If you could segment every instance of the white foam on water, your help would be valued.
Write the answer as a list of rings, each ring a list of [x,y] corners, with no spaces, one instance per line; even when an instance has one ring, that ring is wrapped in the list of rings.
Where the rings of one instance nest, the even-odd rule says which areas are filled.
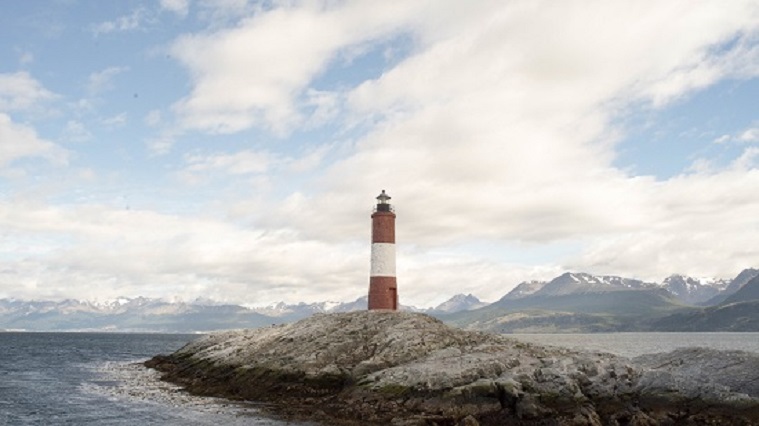
[[[257,425],[264,426],[279,426],[293,423],[261,417],[260,410],[251,403],[231,401],[223,398],[205,397],[191,395],[180,386],[160,380],[161,373],[153,369],[149,369],[137,362],[114,362],[110,361],[90,367],[97,376],[95,380],[83,383],[80,387],[83,393],[98,395],[112,401],[119,401],[155,405],[164,407],[178,417],[185,417],[192,420],[193,424]]]

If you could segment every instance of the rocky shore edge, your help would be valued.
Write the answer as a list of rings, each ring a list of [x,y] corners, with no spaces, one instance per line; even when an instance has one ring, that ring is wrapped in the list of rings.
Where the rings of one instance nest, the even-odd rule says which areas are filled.
[[[759,355],[737,351],[726,352],[695,348],[641,357],[632,360],[608,354],[532,345],[501,336],[456,329],[422,313],[368,311],[317,315],[292,324],[211,334],[189,343],[171,355],[157,355],[144,364],[163,373],[162,379],[180,385],[193,394],[263,402],[266,411],[278,417],[339,425],[539,425],[705,425],[710,424],[759,425]]]

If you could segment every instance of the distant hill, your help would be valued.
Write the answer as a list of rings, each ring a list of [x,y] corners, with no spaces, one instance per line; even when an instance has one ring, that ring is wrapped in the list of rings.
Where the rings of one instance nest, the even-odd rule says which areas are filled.
[[[745,284],[737,291],[733,294],[727,297],[725,301],[721,304],[727,304],[745,302],[750,301],[759,300],[759,276],[756,276]]]
[[[759,275],[759,269],[749,268],[744,270],[735,277],[723,291],[705,302],[702,303],[703,306],[711,306],[718,305],[725,301],[729,296],[735,293],[749,281]]]
[[[465,311],[441,317],[444,321],[463,327],[500,332],[559,332],[631,331],[641,329],[649,318],[662,316],[683,308],[671,294],[662,289],[618,289],[613,291],[580,293],[549,296],[535,294],[519,299],[502,299],[488,306],[470,311]]]
[[[666,316],[653,321],[650,330],[655,331],[713,331],[754,332],[759,331],[759,300],[753,300],[744,302],[725,304],[714,307],[695,309]]]
[[[172,303],[140,297],[132,299],[123,298],[113,303],[103,304],[73,300],[65,300],[60,302],[42,301],[34,301],[0,300],[0,328],[15,330],[52,331],[119,331],[142,332],[194,332],[246,327],[257,327],[285,322],[280,318],[268,317],[241,306],[231,305],[199,305],[183,303]]]

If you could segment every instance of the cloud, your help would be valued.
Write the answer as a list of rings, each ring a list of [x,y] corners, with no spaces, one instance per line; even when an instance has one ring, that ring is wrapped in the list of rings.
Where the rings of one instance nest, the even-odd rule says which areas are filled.
[[[403,303],[429,305],[462,290],[493,300],[527,278],[547,279],[566,269],[657,279],[673,272],[727,277],[756,262],[759,218],[757,150],[748,144],[726,168],[702,163],[665,180],[618,168],[617,141],[626,135],[619,122],[634,111],[656,112],[724,79],[756,79],[759,11],[753,1],[598,2],[286,2],[255,6],[245,2],[224,2],[228,15],[205,31],[177,38],[169,50],[190,73],[191,91],[172,106],[180,127],[167,129],[150,142],[155,152],[165,152],[182,132],[235,133],[257,128],[279,135],[296,134],[289,145],[224,152],[193,151],[183,157],[179,172],[197,179],[220,176],[230,192],[246,194],[243,200],[195,218],[146,210],[119,210],[95,204],[64,207],[0,202],[0,224],[13,237],[0,243],[29,248],[25,260],[12,258],[13,248],[3,249],[2,269],[14,272],[2,284],[18,283],[19,295],[70,297],[179,294],[254,305],[274,301],[346,300],[365,293],[368,282],[369,218],[375,195],[384,188],[393,196],[397,214],[398,268]],[[343,76],[340,55],[377,49],[396,52],[370,77]],[[157,111],[145,119],[154,126],[173,121]],[[748,129],[727,136],[723,141],[755,138]],[[315,86],[320,77],[337,81],[338,90]],[[257,191],[260,181],[277,183],[273,191]],[[3,128],[32,131],[7,120]],[[2,94],[2,102],[31,97]],[[256,11],[241,20],[234,10]],[[298,152],[292,146],[313,136]],[[308,178],[281,179],[300,172]],[[41,239],[48,251],[34,251]],[[209,1],[197,6],[209,14]]]
[[[741,155],[733,162],[732,167],[738,170],[749,172],[753,171],[759,167],[759,147],[750,147],[745,149]]]
[[[759,142],[759,127],[750,127],[733,134],[724,134],[714,140],[714,143],[721,144],[731,142],[748,143]]]
[[[113,79],[118,75],[128,71],[128,67],[117,67],[109,67],[101,71],[92,73],[88,78],[87,88],[90,93],[96,94],[113,88]]]
[[[53,143],[40,138],[32,128],[20,124],[14,123],[8,115],[0,113],[0,168],[4,167],[20,159],[40,157],[56,164],[66,164],[68,159],[68,152]]]
[[[331,144],[324,144],[326,145],[315,146],[310,148],[301,156],[297,158],[289,158],[285,161],[288,171],[296,173],[305,173],[314,170],[322,164],[327,154],[335,149],[335,145]]]
[[[737,2],[726,7],[712,2],[693,9],[680,2],[657,8],[628,5],[622,2],[592,3],[593,21],[571,2],[537,9],[522,2],[503,4],[484,2],[465,8],[450,2],[425,15],[424,3],[383,2],[382,6],[354,3],[324,4],[299,2],[258,13],[233,28],[185,36],[175,42],[171,52],[190,70],[194,83],[192,94],[173,106],[187,128],[229,134],[257,126],[284,134],[302,122],[304,111],[298,100],[307,94],[307,85],[323,71],[338,52],[353,46],[381,41],[398,34],[413,32],[426,49],[401,68],[415,68],[404,101],[409,102],[423,90],[432,90],[439,96],[453,97],[482,73],[486,78],[507,76],[503,86],[512,90],[515,98],[524,93],[542,104],[552,92],[557,103],[567,100],[566,87],[582,85],[587,94],[579,99],[591,101],[638,97],[662,106],[683,93],[708,85],[727,74],[749,69],[757,51],[742,31],[751,27],[751,3]],[[391,75],[411,75],[397,68],[375,84],[368,82],[352,98],[354,108],[370,103],[374,110],[394,111],[405,104],[387,105],[394,102],[383,89],[371,90],[377,84],[393,84]],[[438,63],[453,69],[420,68],[433,65],[423,55],[436,55]],[[519,90],[517,78],[530,85],[530,91]],[[442,92],[439,77],[452,79]],[[457,55],[467,55],[467,64],[455,63]],[[725,43],[737,36],[742,41],[731,47]],[[620,29],[634,27],[634,35]],[[305,106],[319,99],[312,96]],[[440,51],[445,46],[454,50],[450,52]],[[282,36],[288,43],[277,43]]]
[[[311,127],[316,128],[337,118],[340,112],[340,97],[338,93],[308,89],[305,94],[306,98],[305,104],[306,108],[312,108],[309,119],[305,124],[306,127]]]
[[[753,188],[752,154],[737,162],[735,170],[661,182],[650,176],[635,176],[614,166],[616,141],[623,130],[616,127],[617,118],[634,105],[658,108],[725,78],[752,78],[741,72],[756,58],[745,41],[757,34],[757,9],[749,2],[737,2],[724,9],[722,2],[705,3],[694,9],[689,2],[675,2],[659,8],[619,2],[554,3],[538,5],[517,2],[480,4],[477,13],[444,8],[423,18],[415,28],[419,44],[408,57],[375,79],[366,81],[346,93],[346,113],[370,122],[370,131],[356,142],[354,151],[333,165],[321,179],[272,207],[274,213],[260,221],[263,226],[292,226],[309,238],[329,240],[348,239],[361,233],[365,224],[352,219],[365,213],[371,197],[384,187],[397,201],[399,239],[421,247],[446,247],[452,256],[463,252],[455,247],[474,239],[544,245],[560,241],[582,241],[589,253],[604,253],[603,262],[590,255],[553,259],[575,268],[652,277],[673,272],[667,265],[684,267],[685,259],[700,259],[685,269],[695,273],[726,275],[736,273],[753,254],[725,260],[729,253],[744,252],[745,235],[759,237],[756,226],[745,228],[745,218],[759,216],[759,204],[738,189]],[[672,236],[671,244],[658,247],[663,250],[677,250],[684,262],[649,262],[645,256],[628,268],[626,245],[611,242],[632,240],[655,248],[664,234]],[[720,202],[726,195],[748,199],[739,214]],[[702,209],[714,213],[723,226],[709,227],[699,213]],[[719,261],[707,262],[716,240],[725,254]],[[704,238],[689,240],[692,229],[704,230]],[[669,203],[670,198],[682,199],[682,205]],[[675,244],[675,236],[683,236],[683,245]]]
[[[162,114],[160,110],[152,110],[145,116],[144,121],[148,126],[154,127],[160,124],[162,120]]]
[[[318,300],[324,291],[349,297],[362,294],[366,284],[361,271],[366,257],[345,247],[331,246],[322,242],[303,240],[287,230],[260,230],[244,229],[221,221],[199,219],[134,210],[115,210],[96,205],[61,208],[44,207],[36,204],[0,203],[0,222],[9,237],[1,244],[25,247],[19,255],[33,255],[33,261],[0,260],[3,269],[14,273],[0,275],[1,287],[8,287],[14,280],[27,276],[39,277],[41,284],[24,288],[23,282],[19,286],[18,297],[60,297],[65,294],[83,298],[129,295],[163,296],[168,293],[181,294],[189,300],[202,295],[223,301],[262,303],[283,300]],[[34,251],[29,245],[18,243],[31,240],[30,235],[45,236],[44,251]],[[299,270],[299,275],[290,274],[291,270]]]
[[[20,52],[19,55],[19,63],[23,65],[31,64],[34,60],[34,55],[30,52]]]
[[[63,139],[72,142],[85,142],[92,139],[92,134],[85,126],[82,122],[74,120],[69,120],[66,124],[66,126],[63,131]]]
[[[743,142],[759,142],[759,128],[755,127],[747,129],[740,134],[737,139]]]
[[[759,213],[759,203],[753,195],[759,186],[759,170],[755,161],[759,150],[750,149],[728,169],[715,173],[696,173],[657,183],[646,189],[650,192],[647,208],[652,215],[649,221],[628,232],[620,232],[592,242],[584,253],[576,255],[567,265],[604,273],[625,274],[651,279],[660,279],[673,272],[684,271],[692,275],[731,277],[744,268],[756,265],[759,252],[750,242],[759,237],[759,228],[755,219]],[[753,165],[746,164],[753,160]]]
[[[26,110],[31,108],[41,102],[49,101],[55,99],[56,95],[43,87],[38,81],[34,79],[26,72],[21,72],[0,74],[0,111]]]
[[[95,36],[117,32],[124,32],[137,30],[142,28],[145,23],[153,20],[153,19],[145,8],[140,7],[131,12],[130,14],[121,16],[111,21],[105,21],[92,26],[91,30]]]
[[[105,126],[113,128],[122,127],[126,124],[128,120],[127,113],[124,112],[113,116],[102,119],[101,121]]]
[[[217,154],[205,156],[197,154],[190,155],[186,155],[184,159],[187,164],[185,171],[192,173],[211,171],[216,170],[235,175],[246,174],[258,174],[267,172],[272,166],[278,162],[277,157],[268,152],[258,152],[250,150],[246,150],[231,154]]]
[[[174,42],[171,51],[190,71],[193,82],[192,93],[173,106],[185,128],[201,130],[212,133],[232,133],[259,126],[278,134],[287,134],[303,119],[297,102],[312,80],[326,69],[329,62],[340,49],[386,35],[399,29],[411,12],[424,6],[423,2],[386,2],[370,6],[360,3],[346,3],[336,7],[307,2],[261,12],[233,27],[212,32],[183,36]]]
[[[185,166],[177,175],[184,181],[190,183],[197,183],[206,178],[224,176],[222,177],[252,175],[279,176],[297,174],[310,172],[319,166],[327,153],[334,148],[330,145],[324,145],[310,148],[300,156],[296,157],[279,154],[263,150],[245,150],[229,153],[201,153],[197,152],[184,155]]]
[[[255,11],[263,8],[260,3],[253,2],[249,0],[199,0],[196,4],[198,8],[198,15],[199,19],[208,22],[210,27],[215,28],[220,28],[224,26],[237,21],[241,18],[248,16]]]
[[[26,124],[17,123],[6,112],[28,111],[37,108],[43,103],[56,99],[57,95],[45,88],[26,72],[0,74],[0,166],[5,174],[9,173],[8,166],[21,159],[34,158],[44,158],[55,164],[67,164],[69,153],[57,145],[38,136],[35,129]],[[10,171],[11,175],[23,174],[20,169]]]
[[[284,300],[289,302],[334,300],[345,301],[364,295],[368,287],[368,244],[339,244],[307,239],[289,229],[258,229],[237,226],[225,220],[203,219],[138,210],[113,209],[100,205],[82,205],[66,207],[51,207],[32,202],[0,202],[0,224],[7,234],[0,244],[0,253],[14,253],[14,258],[0,257],[0,288],[15,288],[13,297],[26,298],[114,298],[121,296],[178,297],[185,300],[192,300],[201,296],[224,302],[262,305]],[[441,290],[430,296],[429,289],[449,280],[458,280],[460,291],[473,292],[492,300],[502,295],[507,287],[525,278],[552,276],[557,269],[545,268],[531,269],[481,260],[475,257],[463,257],[427,252],[415,252],[403,246],[400,254],[398,268],[405,303],[432,305],[442,302],[447,295]],[[368,227],[364,233],[368,240]]]
[[[146,140],[146,144],[149,150],[152,155],[164,155],[170,152],[176,140],[177,136],[176,131],[170,129],[168,130],[164,129],[160,134]]]
[[[165,10],[167,10],[176,14],[180,17],[184,17],[187,16],[189,8],[189,0],[161,0],[160,3],[161,7]]]

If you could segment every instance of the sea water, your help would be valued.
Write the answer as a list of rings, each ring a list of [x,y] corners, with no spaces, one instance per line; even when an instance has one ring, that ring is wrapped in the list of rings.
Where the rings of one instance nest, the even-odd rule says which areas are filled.
[[[293,424],[266,418],[260,415],[255,405],[234,403],[222,399],[193,397],[175,386],[158,380],[158,373],[143,367],[138,363],[160,353],[169,354],[197,336],[187,335],[64,333],[0,333],[0,425],[265,425],[269,426]]]

